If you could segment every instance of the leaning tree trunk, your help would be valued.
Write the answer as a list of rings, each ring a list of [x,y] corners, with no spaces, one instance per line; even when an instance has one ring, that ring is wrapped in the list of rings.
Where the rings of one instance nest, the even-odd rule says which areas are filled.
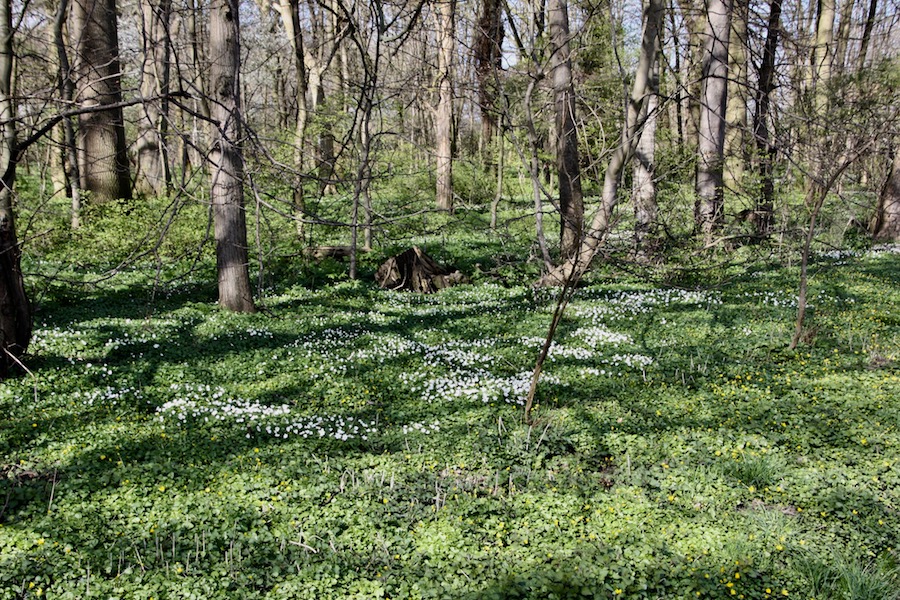
[[[650,0],[644,9],[644,22],[641,49],[620,143],[613,153],[605,173],[600,205],[595,214],[576,255],[561,264],[545,275],[536,284],[540,286],[563,285],[579,278],[590,266],[609,230],[613,210],[616,204],[621,177],[628,162],[634,152],[640,136],[642,127],[639,117],[649,99],[652,68],[657,51],[658,33],[663,11],[663,0]]]
[[[74,33],[75,65],[77,76],[77,103],[81,108],[90,109],[99,106],[111,106],[105,110],[85,112],[79,116],[79,140],[81,188],[90,193],[93,200],[100,202],[131,198],[131,184],[121,100],[121,82],[115,0],[74,0],[72,8],[73,23],[70,31]]]
[[[889,241],[900,241],[900,148],[895,148],[892,167],[889,177],[880,197],[873,229],[873,235],[876,240]]]
[[[555,125],[557,170],[559,182],[559,204],[561,224],[560,235],[561,258],[566,259],[576,255],[581,242],[584,224],[584,210],[575,119],[575,93],[569,45],[570,36],[567,0],[549,0],[549,22],[551,41],[551,79],[554,92],[556,121]]]
[[[435,115],[436,159],[436,203],[439,210],[453,211],[452,184],[452,122],[453,108],[452,65],[455,46],[454,28],[456,0],[440,0],[437,7],[438,37],[440,46],[438,52],[438,102]]]
[[[242,183],[243,175],[243,159],[240,141],[241,132],[239,10],[239,0],[216,0],[210,4],[210,82],[211,110],[215,139],[210,151],[211,189],[216,244],[219,302],[222,307],[237,312],[255,312],[249,280],[247,235]]]
[[[732,7],[731,0],[711,0],[708,9],[708,20],[704,47],[698,155],[698,170],[696,188],[697,199],[696,218],[707,245],[712,242],[714,234],[721,224],[724,214],[723,168],[725,133],[725,114],[727,95],[728,63],[728,48]]]
[[[142,71],[141,94],[147,101],[143,106],[136,146],[138,169],[137,189],[144,194],[156,196],[165,194],[170,183],[170,170],[166,141],[169,85],[170,81],[170,54],[171,38],[169,29],[171,10],[171,0],[142,0],[141,5],[143,20],[144,63]]]
[[[16,170],[16,113],[12,95],[12,85],[14,58],[11,0],[0,0],[0,379],[5,377],[9,367],[26,351],[30,341],[32,328],[30,304],[26,295],[20,265],[20,250],[16,235],[12,196]]]

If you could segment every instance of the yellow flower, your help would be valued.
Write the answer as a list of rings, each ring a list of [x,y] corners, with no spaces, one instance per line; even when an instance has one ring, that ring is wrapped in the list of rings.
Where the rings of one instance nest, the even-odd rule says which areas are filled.
[[[624,593],[622,589],[618,588],[617,587],[614,591],[614,594],[619,595],[623,594]]]

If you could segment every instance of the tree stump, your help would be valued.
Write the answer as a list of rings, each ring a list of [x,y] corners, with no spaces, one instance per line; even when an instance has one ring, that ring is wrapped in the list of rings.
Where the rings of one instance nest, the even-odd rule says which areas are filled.
[[[393,290],[406,290],[424,293],[433,293],[437,291],[466,281],[465,277],[458,271],[449,271],[441,266],[419,248],[415,246],[385,261],[376,272],[375,279],[381,288]]]

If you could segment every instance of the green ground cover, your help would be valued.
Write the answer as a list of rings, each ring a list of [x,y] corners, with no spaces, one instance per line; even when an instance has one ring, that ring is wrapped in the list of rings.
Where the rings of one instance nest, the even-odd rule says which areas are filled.
[[[535,426],[522,424],[521,405],[554,302],[554,292],[483,281],[430,296],[383,292],[364,282],[269,289],[259,315],[228,315],[216,309],[208,282],[186,280],[156,292],[141,273],[123,273],[98,288],[48,287],[39,302],[28,374],[0,385],[0,598],[798,598],[897,598],[900,513],[900,253],[885,251],[818,258],[813,267],[810,330],[798,352],[786,351],[796,311],[796,268],[747,267],[711,288],[660,287],[601,271],[578,291],[561,326],[542,379]]]

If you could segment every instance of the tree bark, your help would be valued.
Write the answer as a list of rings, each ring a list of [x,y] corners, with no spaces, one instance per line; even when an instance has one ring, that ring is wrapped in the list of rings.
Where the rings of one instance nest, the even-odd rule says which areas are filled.
[[[577,254],[584,228],[584,209],[575,118],[576,111],[575,94],[569,43],[570,34],[567,0],[549,0],[549,24],[551,43],[551,69],[550,74],[555,100],[555,144],[559,190],[560,228],[560,251],[562,259],[567,259]]]
[[[753,126],[758,164],[757,171],[760,182],[760,188],[757,196],[755,222],[757,234],[766,237],[771,232],[774,201],[774,177],[773,170],[777,147],[770,142],[769,119],[771,96],[775,88],[775,63],[781,26],[782,0],[771,0],[767,28],[767,35],[758,74],[758,89],[756,93]]]
[[[725,157],[725,164],[723,185],[725,189],[737,192],[741,191],[745,166],[745,136],[747,124],[748,63],[748,38],[749,0],[734,0],[734,6],[729,45],[729,77],[727,85],[726,134],[724,151]]]
[[[900,241],[900,148],[895,148],[891,172],[880,196],[873,230],[873,236],[876,240],[885,241]]]
[[[171,0],[141,0],[143,27],[144,62],[141,77],[141,93],[144,98],[159,98],[146,102],[143,106],[136,146],[138,166],[138,178],[136,184],[138,191],[147,195],[158,196],[165,194],[171,182],[171,175],[166,137],[168,124],[168,101],[166,97],[169,91],[171,42],[169,31],[171,11]]]
[[[210,6],[210,78],[211,116],[214,126],[214,142],[210,151],[211,189],[216,245],[219,303],[223,308],[237,312],[255,312],[249,280],[247,235],[243,191],[243,159],[241,146],[240,57],[239,26],[239,0],[214,0]]]
[[[494,104],[496,95],[494,79],[501,66],[502,47],[504,34],[502,19],[502,4],[500,0],[481,0],[481,8],[473,46],[481,123],[481,146],[485,151],[489,150],[493,135],[497,127],[497,121]]]
[[[437,13],[437,34],[439,43],[438,56],[438,101],[435,116],[436,170],[436,202],[438,210],[453,211],[452,171],[453,167],[452,152],[453,83],[453,59],[455,48],[455,14],[456,0],[441,0],[436,3]]]
[[[703,71],[701,85],[701,109],[698,147],[697,202],[696,217],[706,244],[710,244],[723,219],[724,198],[723,189],[723,169],[725,130],[725,113],[727,97],[728,51],[732,5],[732,0],[710,0],[708,11],[708,20],[704,44]]]
[[[877,0],[870,0],[869,8],[861,39],[859,54],[857,58],[857,69],[861,71],[865,68],[868,51],[872,33],[874,26],[877,13]]]
[[[648,253],[648,245],[657,221],[658,208],[657,201],[657,190],[655,178],[655,157],[659,102],[659,60],[657,52],[654,57],[646,92],[647,98],[639,118],[642,124],[635,151],[632,198],[634,203],[635,221],[635,252],[638,257],[645,257]]]
[[[546,274],[536,283],[540,286],[558,286],[579,278],[590,266],[610,228],[612,213],[617,201],[617,194],[622,174],[638,142],[643,124],[638,118],[648,100],[652,67],[657,51],[659,25],[663,14],[663,0],[650,0],[644,9],[643,26],[641,49],[633,86],[626,113],[620,144],[613,152],[605,173],[600,205],[595,214],[576,255],[561,264]]]
[[[296,114],[294,122],[294,134],[293,167],[295,171],[296,178],[293,184],[292,194],[294,215],[298,240],[303,240],[305,236],[305,198],[299,175],[304,171],[304,143],[309,113],[307,101],[308,79],[308,71],[306,67],[302,34],[300,27],[299,4],[298,0],[278,0],[278,9],[285,32],[291,46],[296,94],[295,98],[296,108]]]
[[[62,120],[63,141],[62,150],[62,162],[68,187],[68,193],[71,203],[70,227],[77,230],[81,224],[81,208],[82,200],[81,179],[78,161],[77,142],[76,132],[72,118],[67,117]],[[73,74],[65,42],[64,28],[69,6],[68,0],[61,0],[54,19],[53,34],[54,49],[56,54],[58,71],[57,78],[58,91],[61,102],[65,105],[72,105],[75,95],[75,85],[73,79]]]
[[[32,332],[31,309],[25,290],[20,264],[21,253],[16,234],[13,195],[17,157],[15,108],[12,87],[14,63],[12,15],[11,0],[0,0],[0,379],[5,378],[9,367],[27,350]]]
[[[815,107],[817,117],[824,116],[828,102],[828,87],[831,77],[834,52],[834,26],[836,11],[836,0],[818,0],[818,7],[815,44],[813,54],[813,84],[815,92]]]
[[[74,38],[77,104],[83,108],[121,103],[121,82],[115,0],[74,0],[72,7],[73,24],[71,28]],[[118,107],[98,112],[86,112],[80,116],[78,128],[81,182],[81,188],[91,194],[91,199],[98,202],[131,198],[131,185],[122,108]]]

